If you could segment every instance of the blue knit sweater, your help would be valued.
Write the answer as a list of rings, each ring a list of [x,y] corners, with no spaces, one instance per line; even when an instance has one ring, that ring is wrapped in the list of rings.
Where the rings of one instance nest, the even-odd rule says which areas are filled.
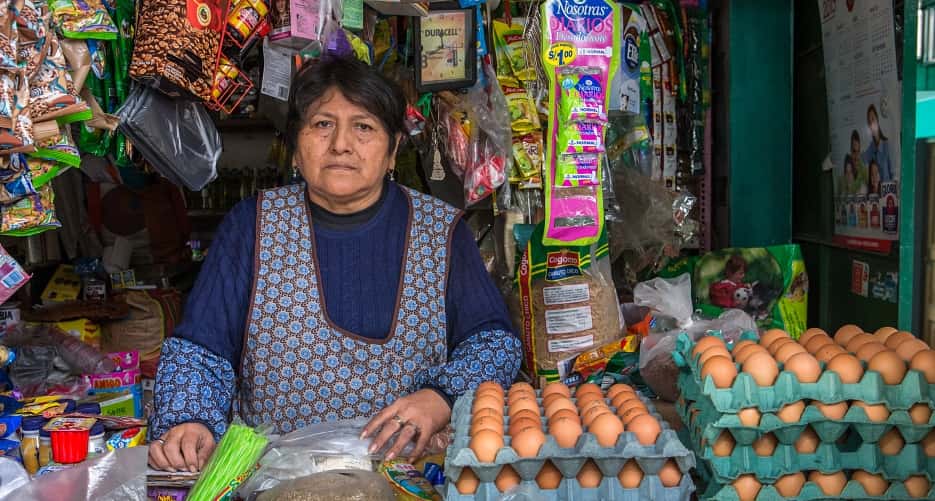
[[[154,438],[159,436],[170,427],[185,421],[204,421],[218,436],[226,427],[225,421],[234,392],[233,381],[238,373],[253,281],[257,207],[255,198],[237,204],[222,222],[175,333],[166,343],[157,379],[156,396],[157,414],[152,423]],[[386,183],[381,200],[373,207],[355,215],[335,215],[311,204],[316,247],[327,314],[333,323],[348,331],[371,338],[384,338],[389,333],[394,316],[410,208],[405,194],[396,183]],[[484,379],[502,379],[506,385],[516,376],[521,356],[520,342],[514,335],[504,301],[487,273],[469,227],[462,220],[453,233],[445,304],[450,368],[440,367],[436,383],[423,385],[440,392],[449,401]],[[465,369],[477,371],[460,385],[446,384],[446,370],[463,380]],[[186,372],[181,377],[171,372]]]

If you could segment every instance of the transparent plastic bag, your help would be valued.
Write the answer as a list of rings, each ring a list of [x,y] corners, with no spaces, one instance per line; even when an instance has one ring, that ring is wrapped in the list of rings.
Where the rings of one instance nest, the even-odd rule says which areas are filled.
[[[0,500],[6,499],[9,495],[30,482],[29,474],[19,462],[13,459],[4,457],[0,457]]]
[[[539,489],[535,486],[527,483],[523,483],[510,489],[503,493],[499,499],[499,501],[544,501],[548,498],[541,494]]]
[[[192,191],[199,191],[217,177],[216,166],[222,150],[221,138],[210,116],[202,103],[180,99],[174,99],[145,86],[137,86],[117,113],[120,119],[119,130],[127,136],[153,168],[176,185],[183,186]]]
[[[135,447],[115,450],[97,458],[91,459],[60,471],[51,472],[36,478],[31,482],[0,499],[7,501],[147,501],[146,482],[148,447]]]

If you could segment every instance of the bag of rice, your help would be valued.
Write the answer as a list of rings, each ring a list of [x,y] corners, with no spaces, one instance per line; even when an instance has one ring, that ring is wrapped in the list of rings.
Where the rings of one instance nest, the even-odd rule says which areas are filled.
[[[536,226],[528,240],[520,237],[522,229],[517,230],[518,254],[517,265],[510,302],[515,330],[519,332],[524,344],[524,363],[529,374],[540,384],[564,379],[559,362],[577,354],[599,347],[621,338],[624,333],[624,325],[615,288],[612,279],[606,230],[603,230],[597,242],[591,246],[575,247],[555,247],[542,245],[544,227],[541,223]]]

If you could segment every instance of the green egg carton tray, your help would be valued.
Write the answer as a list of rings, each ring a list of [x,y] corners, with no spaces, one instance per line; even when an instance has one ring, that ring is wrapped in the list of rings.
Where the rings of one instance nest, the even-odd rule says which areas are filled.
[[[482,482],[493,482],[504,464],[512,466],[522,479],[533,479],[548,459],[568,478],[573,478],[588,459],[593,459],[600,469],[607,474],[619,472],[627,460],[634,459],[647,476],[655,476],[668,459],[674,460],[685,477],[695,465],[694,455],[681,441],[676,434],[655,410],[650,400],[640,397],[652,415],[661,424],[662,430],[654,445],[642,445],[631,431],[622,433],[614,447],[604,447],[597,443],[595,436],[588,432],[583,433],[574,448],[560,448],[552,435],[546,435],[546,441],[535,458],[520,458],[510,445],[511,438],[504,433],[504,447],[499,450],[493,463],[481,463],[469,446],[470,440],[469,431],[474,392],[468,392],[460,397],[454,405],[452,422],[454,437],[447,450],[445,465],[446,477],[457,479],[462,468],[470,467]],[[509,427],[509,417],[504,417],[504,431]],[[537,399],[541,407],[541,398]]]
[[[668,501],[690,501],[695,488],[690,476],[683,474],[680,484],[674,487],[664,487],[656,475],[645,475],[638,488],[624,489],[614,474],[606,476],[597,488],[582,488],[574,476],[565,476],[557,489],[540,489],[533,479],[525,478],[521,484],[526,493],[534,494],[537,501],[640,501],[645,500]],[[493,482],[482,482],[474,494],[460,494],[455,487],[454,481],[449,480],[445,487],[445,501],[499,501],[503,495]]]
[[[764,412],[774,412],[786,404],[805,399],[828,403],[835,403],[847,400],[860,400],[870,404],[884,403],[892,410],[907,410],[917,403],[932,403],[935,392],[935,386],[928,383],[921,372],[909,369],[900,385],[886,385],[877,371],[866,371],[858,383],[843,384],[835,372],[824,372],[816,383],[801,383],[794,374],[784,371],[781,363],[779,375],[773,385],[764,387],[758,385],[752,377],[738,368],[738,374],[731,388],[717,388],[710,377],[701,381],[698,357],[693,357],[691,353],[695,343],[687,334],[681,333],[678,337],[673,359],[683,369],[679,379],[680,390],[686,399],[699,400],[700,394],[709,397],[718,411],[725,413],[735,413],[744,408],[755,407]],[[695,382],[695,386],[685,385],[683,376],[686,372]],[[755,340],[755,335],[745,334],[740,338]]]
[[[810,426],[824,442],[834,442],[850,430],[858,434],[865,443],[877,443],[884,434],[894,428],[898,429],[906,443],[917,443],[924,439],[935,427],[935,411],[926,424],[914,424],[906,410],[892,411],[887,420],[882,422],[869,421],[863,408],[853,406],[848,409],[844,417],[839,420],[828,419],[814,406],[808,404],[798,422],[788,423],[778,418],[775,412],[762,413],[759,427],[742,426],[738,414],[719,412],[715,407],[711,398],[696,390],[696,380],[688,373],[682,372],[679,377],[679,387],[683,389],[683,396],[675,406],[684,422],[689,424],[692,410],[696,408],[699,412],[695,419],[703,424],[703,438],[713,442],[723,431],[730,431],[738,445],[750,445],[764,433],[773,433],[779,442],[785,444],[794,443],[806,426]],[[694,394],[698,400],[690,401],[686,394]]]

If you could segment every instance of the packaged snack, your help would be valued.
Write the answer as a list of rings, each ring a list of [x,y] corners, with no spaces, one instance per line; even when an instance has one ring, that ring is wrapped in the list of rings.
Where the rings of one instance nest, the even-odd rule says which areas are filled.
[[[33,167],[33,163],[37,160],[49,160],[55,163],[71,167],[80,167],[80,153],[72,138],[70,128],[68,127],[62,127],[59,134],[49,139],[38,141],[36,145],[36,151],[30,154],[28,161],[31,173],[33,172],[33,179],[34,185],[37,181]],[[48,173],[48,165],[44,165],[42,170]]]
[[[91,68],[91,58],[87,43],[83,41],[70,39],[60,40],[61,48],[69,67],[75,89],[80,93]]]
[[[564,120],[573,121],[607,121],[607,113],[605,108],[606,96],[606,90],[600,81],[600,69],[594,68],[583,68],[574,67],[563,69],[559,75],[557,83],[560,87],[559,101],[560,105],[560,115]]]
[[[37,190],[37,194],[28,196],[13,205],[4,207],[0,211],[0,235],[11,236],[29,236],[62,226],[55,217],[54,204],[54,195],[50,184],[47,184]]]
[[[15,28],[15,14],[12,9],[0,10],[0,69],[5,70],[19,70],[17,58],[18,44],[18,34]]]
[[[398,499],[436,501],[441,501],[441,497],[431,484],[420,472],[416,467],[409,463],[401,460],[384,461],[380,466],[380,472],[395,492]]]
[[[514,176],[510,182],[519,182],[531,179],[542,175],[542,167],[544,154],[541,134],[528,134],[520,137],[514,137],[512,143],[514,166]]]
[[[556,186],[565,187],[592,186],[599,186],[599,181],[598,174],[600,167],[600,157],[597,155],[561,155],[556,166],[556,173],[554,177]]]
[[[91,418],[58,417],[52,420],[43,427],[51,434],[52,456],[56,463],[65,464],[71,464],[83,461],[87,456],[90,431],[96,420]]]
[[[540,130],[541,126],[535,104],[524,88],[514,87],[507,86],[502,88],[508,104],[511,122],[511,128],[514,133],[523,134]]]
[[[556,151],[560,155],[591,154],[603,153],[605,151],[604,140],[604,125],[592,122],[574,122],[569,123],[558,131],[558,139]]]
[[[60,46],[55,38],[51,37],[46,45],[47,51],[44,59],[36,75],[30,79],[30,116],[34,121],[39,122],[55,119],[65,124],[90,118],[90,109],[80,98],[72,82],[65,58]]]
[[[55,24],[60,27],[63,35],[68,38],[85,39],[113,40],[117,38],[117,29],[101,0],[50,0],[49,3]]]
[[[268,39],[278,45],[299,49],[306,47],[310,42],[318,40],[322,30],[322,19],[321,11],[325,2],[317,0],[280,0],[273,3],[270,18],[271,31]]]
[[[237,46],[243,46],[255,31],[258,29],[265,19],[268,13],[267,3],[262,0],[239,0],[230,10],[227,20],[227,33],[230,40]]]
[[[0,185],[0,204],[12,204],[28,196],[37,194],[29,175],[25,173],[13,180]],[[22,154],[16,154],[18,157]]]
[[[249,427],[236,423],[231,425],[224,435],[205,467],[201,475],[189,494],[188,501],[205,501],[219,499],[222,494],[235,492],[237,488],[254,469],[269,440],[266,436]]]
[[[135,447],[141,445],[145,439],[146,431],[146,427],[138,427],[122,431],[115,434],[108,438],[106,442],[107,451],[112,451],[117,449],[121,449]]]
[[[527,81],[536,79],[535,69],[528,66],[526,59],[526,41],[524,34],[523,26],[517,23],[508,24],[498,20],[493,20],[494,40],[497,45],[498,62],[497,69],[497,75],[507,76],[506,72],[507,64],[511,74],[520,81]]]
[[[21,70],[24,66],[27,78],[32,78],[38,69],[44,56],[44,48],[48,40],[50,13],[47,5],[43,2],[35,2],[31,0],[23,0],[12,4],[11,9],[15,14],[15,18],[18,34],[17,58]]]

